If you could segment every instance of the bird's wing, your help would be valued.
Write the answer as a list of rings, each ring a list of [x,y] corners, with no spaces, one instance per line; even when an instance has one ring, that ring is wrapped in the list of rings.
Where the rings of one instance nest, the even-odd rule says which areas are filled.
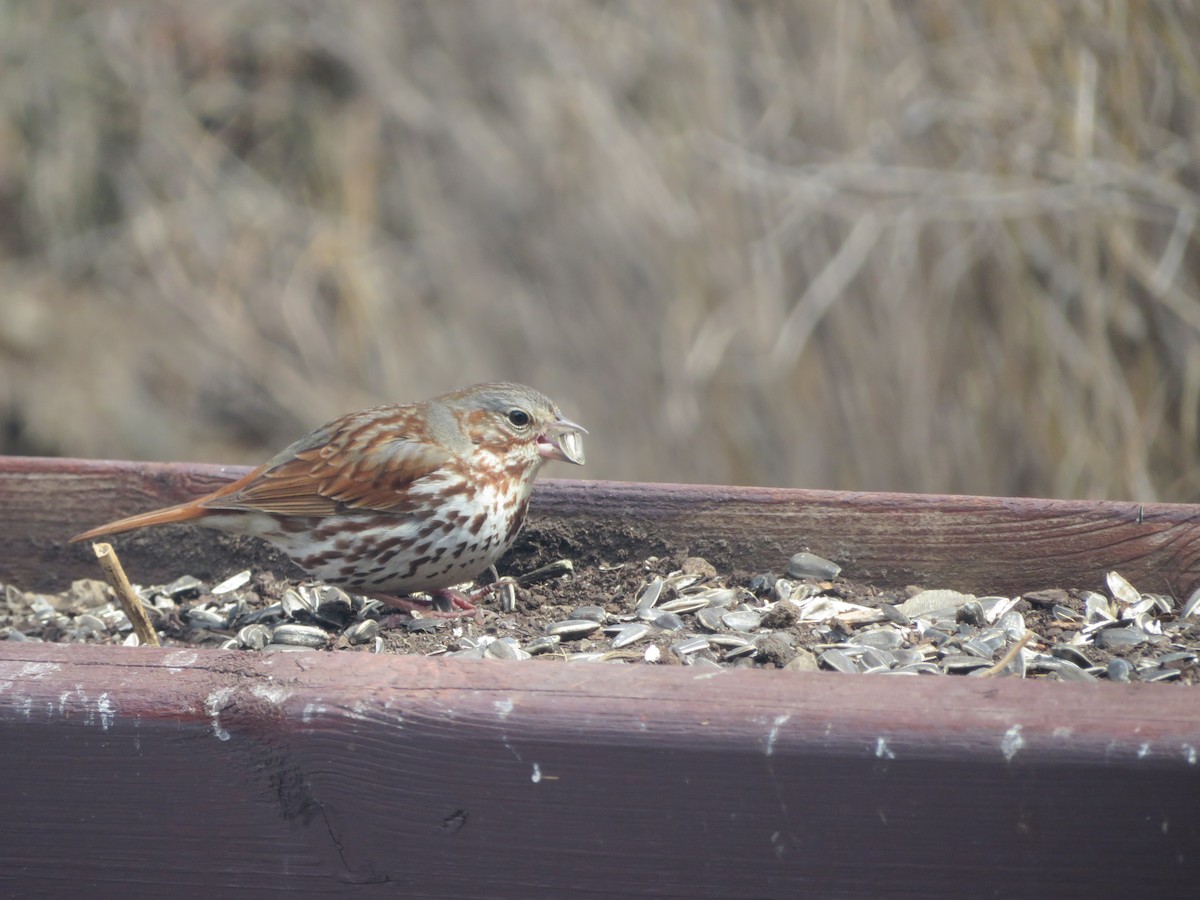
[[[452,462],[451,453],[404,430],[402,421],[391,421],[380,415],[364,419],[361,413],[335,421],[293,444],[265,464],[202,502],[206,509],[254,510],[283,515],[310,516],[335,514],[355,510],[406,511],[421,504],[408,490],[414,483]]]

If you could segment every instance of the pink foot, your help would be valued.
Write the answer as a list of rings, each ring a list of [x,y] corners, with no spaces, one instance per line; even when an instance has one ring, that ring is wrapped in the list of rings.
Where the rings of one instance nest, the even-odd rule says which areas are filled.
[[[440,619],[456,619],[474,615],[477,620],[482,621],[483,611],[471,601],[478,596],[474,593],[470,599],[459,591],[448,590],[432,591],[433,601],[409,597],[400,597],[384,594],[366,594],[395,609],[408,612],[419,611],[425,616]],[[381,627],[385,629],[393,628],[409,619],[396,615],[392,615],[380,620]]]

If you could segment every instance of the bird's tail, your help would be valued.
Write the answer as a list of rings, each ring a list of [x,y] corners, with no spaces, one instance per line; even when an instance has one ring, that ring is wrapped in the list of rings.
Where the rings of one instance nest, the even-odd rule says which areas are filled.
[[[72,543],[125,532],[148,526],[187,522],[204,516],[207,510],[194,501],[124,518],[90,529],[71,538]]]

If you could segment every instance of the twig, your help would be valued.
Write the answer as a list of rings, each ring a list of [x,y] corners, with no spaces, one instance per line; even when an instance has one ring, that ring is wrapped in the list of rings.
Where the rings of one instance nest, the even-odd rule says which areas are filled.
[[[1025,645],[1035,636],[1034,632],[1027,630],[1022,638],[1011,647],[1001,660],[981,673],[978,677],[992,677],[1001,673],[1010,663],[1014,661]]]
[[[132,624],[141,644],[151,646],[160,646],[157,635],[148,618],[142,602],[132,587],[112,546],[107,543],[93,543],[93,549],[105,573],[107,580],[116,593],[122,608]]]

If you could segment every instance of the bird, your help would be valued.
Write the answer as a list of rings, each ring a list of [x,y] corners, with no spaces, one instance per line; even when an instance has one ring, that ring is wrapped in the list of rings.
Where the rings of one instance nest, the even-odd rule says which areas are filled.
[[[109,522],[73,536],[73,543],[156,525],[186,523],[263,539],[279,548],[310,576],[350,591],[377,598],[395,609],[452,617],[478,613],[473,599],[453,588],[489,569],[512,545],[525,520],[535,477],[548,459],[584,465],[583,426],[563,416],[556,404],[543,393],[522,384],[496,382],[473,385],[420,402],[376,407],[343,415],[310,432],[240,479],[195,500]],[[434,600],[410,596],[420,592]]]

